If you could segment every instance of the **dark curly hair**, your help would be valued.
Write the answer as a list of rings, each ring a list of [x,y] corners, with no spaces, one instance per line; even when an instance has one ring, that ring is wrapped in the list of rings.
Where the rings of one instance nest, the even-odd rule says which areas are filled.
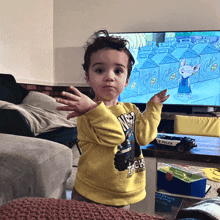
[[[112,49],[125,52],[128,56],[128,75],[127,77],[129,80],[132,69],[132,68],[135,62],[135,61],[132,55],[126,46],[129,42],[126,40],[125,39],[113,36],[109,36],[109,33],[105,30],[101,30],[96,32],[91,36],[86,43],[85,48],[84,60],[84,64],[82,64],[83,68],[86,73],[88,73],[89,68],[91,59],[91,55],[99,50],[104,49]]]

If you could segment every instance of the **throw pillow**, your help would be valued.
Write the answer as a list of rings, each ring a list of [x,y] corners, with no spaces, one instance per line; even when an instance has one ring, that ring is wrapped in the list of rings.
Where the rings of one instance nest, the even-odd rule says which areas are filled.
[[[68,114],[72,113],[70,112],[72,111],[60,111],[56,110],[56,107],[61,106],[63,105],[61,104],[56,102],[56,100],[52,97],[48,95],[38,92],[34,91],[30,91],[28,95],[26,96],[22,102],[22,104],[32,105],[33,106],[38,107],[45,110],[49,111],[62,116],[66,118]],[[70,120],[73,124],[74,122],[76,127],[77,118],[71,118]]]

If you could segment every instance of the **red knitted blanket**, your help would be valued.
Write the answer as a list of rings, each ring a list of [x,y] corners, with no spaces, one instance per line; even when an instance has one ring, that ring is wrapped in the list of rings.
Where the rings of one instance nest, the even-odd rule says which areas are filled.
[[[24,197],[26,198],[16,199],[2,205],[0,208],[0,219],[3,220],[51,220],[69,220],[74,219],[97,220],[132,220],[165,220],[169,218],[153,215],[149,215],[144,213],[140,213],[123,209],[124,208],[107,207],[103,205],[94,204],[94,203],[81,202],[73,200],[56,199],[50,198],[38,198]]]

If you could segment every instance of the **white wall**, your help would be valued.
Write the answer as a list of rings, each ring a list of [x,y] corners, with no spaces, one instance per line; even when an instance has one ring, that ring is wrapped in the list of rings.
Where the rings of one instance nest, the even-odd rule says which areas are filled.
[[[53,0],[8,0],[6,1],[1,1],[0,6],[0,72],[13,74],[18,82],[27,83],[45,84],[52,85],[53,83]]]
[[[87,39],[96,31],[100,29],[106,29],[110,32],[155,31],[207,30],[220,30],[220,0],[135,0],[110,0],[106,1],[100,0],[54,0],[54,37],[55,59],[55,69],[54,74],[55,84],[60,85],[85,85],[84,74],[81,64],[83,63],[83,51],[82,47]]]
[[[9,0],[0,2],[0,72],[10,73],[14,75],[19,82],[26,83],[57,85],[74,85],[81,86],[85,85],[84,74],[82,67],[84,51],[82,47],[88,38],[96,31],[100,29],[106,29],[111,32],[153,31],[196,30],[220,30],[220,0],[135,0],[45,0]]]

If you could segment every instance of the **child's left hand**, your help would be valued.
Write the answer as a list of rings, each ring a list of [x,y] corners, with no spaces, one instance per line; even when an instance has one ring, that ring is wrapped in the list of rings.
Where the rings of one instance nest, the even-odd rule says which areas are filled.
[[[164,90],[154,95],[149,101],[158,102],[156,103],[161,103],[161,104],[167,100],[170,96],[169,94],[167,95],[166,96],[167,90],[167,89]]]

